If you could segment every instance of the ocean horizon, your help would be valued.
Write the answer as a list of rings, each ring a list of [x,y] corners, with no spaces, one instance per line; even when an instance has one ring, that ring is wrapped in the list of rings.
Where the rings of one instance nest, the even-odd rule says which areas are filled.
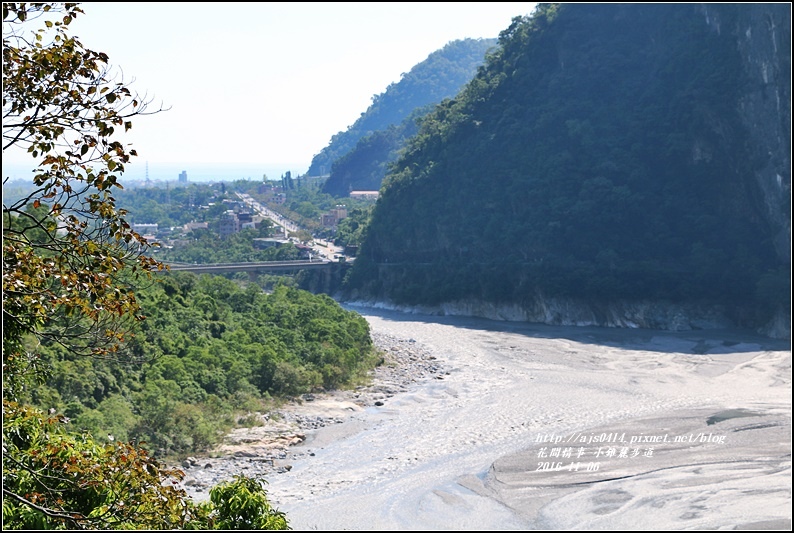
[[[188,182],[203,182],[244,180],[261,181],[266,174],[268,180],[278,180],[289,171],[293,177],[304,174],[308,169],[307,164],[208,163],[158,163],[148,162],[148,179],[153,182],[177,181],[182,171],[186,171]],[[32,179],[33,166],[6,162],[2,164],[3,179],[9,178],[9,181],[22,180],[27,181]],[[123,184],[130,181],[145,182],[147,175],[147,164],[137,160],[126,165],[125,171],[119,182]]]

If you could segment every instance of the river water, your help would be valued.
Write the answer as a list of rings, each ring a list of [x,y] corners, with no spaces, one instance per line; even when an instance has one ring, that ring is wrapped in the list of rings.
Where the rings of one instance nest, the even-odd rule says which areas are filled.
[[[433,353],[449,374],[417,385],[345,423],[311,434],[304,445],[315,454],[296,461],[289,472],[269,479],[268,491],[278,508],[286,512],[294,529],[407,530],[489,530],[640,527],[658,511],[652,529],[714,527],[717,519],[732,524],[790,524],[790,417],[791,413],[790,344],[748,334],[727,331],[674,333],[657,331],[559,327],[459,317],[433,317],[355,307],[368,320],[373,331],[412,340]],[[661,440],[663,435],[694,435],[710,414],[744,412],[773,418],[760,431],[776,431],[762,436],[772,448],[761,450],[742,438],[751,433],[735,425],[748,419],[724,415],[719,430],[723,444],[679,445],[652,445],[632,446],[640,456],[623,461],[599,459],[600,472],[584,472],[585,458],[580,472],[570,457],[549,464],[569,468],[564,472],[538,472],[547,467],[545,440],[610,430]],[[737,455],[754,465],[758,455],[784,458],[760,465],[758,475],[713,474],[740,483],[736,488],[721,484],[691,510],[685,487],[672,492],[670,486],[692,487],[683,465],[735,463]],[[726,491],[742,489],[744,505],[732,505]],[[596,445],[582,446],[573,450],[594,456]],[[764,492],[761,508],[751,500],[753,491]],[[670,472],[664,480],[649,480],[662,470]]]

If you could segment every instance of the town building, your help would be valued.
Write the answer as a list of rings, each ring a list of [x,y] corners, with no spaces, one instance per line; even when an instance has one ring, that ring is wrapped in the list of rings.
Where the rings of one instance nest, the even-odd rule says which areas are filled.
[[[221,214],[219,221],[219,235],[223,240],[232,234],[239,232],[241,228],[239,220],[237,215],[234,211],[230,209]]]
[[[329,213],[323,214],[321,216],[321,223],[323,227],[335,227],[339,221],[347,217],[347,210],[346,206],[342,205],[338,205],[333,209],[329,210]]]
[[[183,225],[183,231],[186,233],[199,229],[208,229],[208,222],[191,222]]]

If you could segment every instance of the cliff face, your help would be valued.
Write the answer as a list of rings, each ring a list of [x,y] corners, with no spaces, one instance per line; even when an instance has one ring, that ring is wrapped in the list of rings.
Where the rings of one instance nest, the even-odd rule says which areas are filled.
[[[722,322],[761,328],[782,337],[780,324],[790,323],[790,4],[541,4],[533,16],[518,20],[500,35],[499,48],[460,94],[428,115],[389,173],[346,288],[355,299],[443,309],[519,309],[529,319],[598,323],[609,325],[654,324],[662,329]]]
[[[705,3],[702,8],[707,23],[714,32],[730,31],[735,37],[745,74],[749,82],[739,101],[739,113],[749,134],[750,149],[753,156],[753,178],[770,225],[775,236],[774,243],[779,256],[782,260],[790,262],[791,250],[791,15],[791,3],[770,4],[743,4],[733,28],[722,28],[722,7]]]

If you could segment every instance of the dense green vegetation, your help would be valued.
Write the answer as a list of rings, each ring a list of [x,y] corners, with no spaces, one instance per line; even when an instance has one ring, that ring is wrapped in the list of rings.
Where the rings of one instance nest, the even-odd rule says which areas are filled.
[[[158,455],[196,452],[210,448],[233,426],[238,415],[267,409],[270,399],[294,395],[322,388],[338,388],[360,380],[375,362],[367,322],[356,313],[345,311],[329,297],[279,285],[270,295],[252,283],[245,287],[219,276],[184,274],[163,274],[159,281],[139,292],[138,298],[146,316],[124,354],[125,364],[116,359],[93,359],[74,355],[55,342],[41,346],[42,361],[52,370],[44,385],[29,390],[20,398],[43,409],[53,408],[71,418],[70,427],[97,435],[113,434],[120,441],[141,440]]]
[[[362,241],[374,209],[374,205],[371,205],[363,207],[355,208],[348,212],[348,217],[339,222],[334,240],[335,244],[342,246],[349,246],[347,245],[359,246]]]
[[[328,174],[334,162],[352,150],[360,139],[371,134],[400,124],[416,110],[454,96],[472,77],[483,61],[487,51],[496,44],[496,39],[465,39],[451,42],[441,49],[429,55],[427,59],[415,66],[397,82],[390,84],[383,93],[373,96],[372,104],[348,129],[333,136],[328,146],[313,158],[307,176],[317,176]],[[348,191],[345,185],[341,194],[335,194],[333,182],[327,185],[326,191],[337,196],[346,195]]]
[[[408,139],[417,133],[419,120],[432,109],[432,105],[416,111],[398,125],[391,125],[384,130],[379,130],[368,135],[359,140],[353,149],[333,163],[330,175],[324,186],[324,190],[336,196],[346,196],[351,190],[379,190],[388,169],[388,165],[398,158],[400,151]]]
[[[199,229],[191,232],[186,239],[170,248],[157,253],[158,260],[200,264],[257,261],[272,261],[295,260],[299,259],[299,251],[293,244],[288,243],[278,247],[259,249],[254,246],[254,239],[269,236],[269,231],[262,229],[245,229],[229,236],[222,240],[216,231],[209,229]]]
[[[216,221],[222,212],[229,208],[223,204],[223,199],[234,199],[226,190],[226,185],[193,184],[174,186],[168,183],[164,186],[150,187],[139,186],[126,188],[117,193],[117,203],[119,207],[126,210],[130,223],[155,224],[165,228],[182,226],[190,222],[203,222]],[[206,209],[199,208],[204,205]]]
[[[789,267],[776,257],[753,174],[754,161],[738,111],[738,100],[747,85],[733,33],[712,31],[695,5],[588,4],[542,4],[532,16],[517,19],[500,35],[499,46],[460,95],[441,104],[427,117],[389,173],[347,286],[359,294],[417,305],[470,298],[501,303],[529,301],[538,295],[572,297],[600,302],[628,299],[700,300],[756,307],[765,316],[789,301]],[[735,27],[739,5],[719,6],[722,28]]]
[[[70,431],[68,419],[62,415],[48,416],[39,411],[4,399],[4,444],[6,451],[4,470],[3,530],[78,529],[188,529],[201,530],[258,529],[289,530],[286,516],[270,505],[262,481],[241,476],[212,488],[209,502],[194,503],[174,483],[184,477],[182,471],[163,467],[143,449],[133,443],[110,442]]]

